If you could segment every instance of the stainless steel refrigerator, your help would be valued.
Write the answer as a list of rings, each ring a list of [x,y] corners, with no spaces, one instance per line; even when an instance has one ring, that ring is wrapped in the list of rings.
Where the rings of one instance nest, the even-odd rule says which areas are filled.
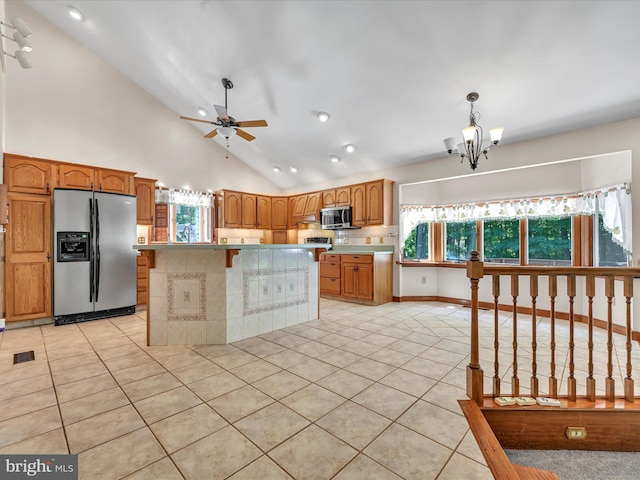
[[[53,195],[53,237],[54,248],[53,283],[53,309],[55,325],[72,323],[135,313],[136,297],[136,251],[132,248],[136,241],[136,196],[112,194],[77,190],[55,189]]]

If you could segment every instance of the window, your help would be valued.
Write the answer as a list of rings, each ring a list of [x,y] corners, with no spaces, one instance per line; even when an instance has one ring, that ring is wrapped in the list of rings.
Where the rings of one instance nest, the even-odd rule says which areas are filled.
[[[413,260],[425,260],[429,258],[429,223],[420,223],[411,231],[404,244],[403,257],[404,259]]]
[[[449,261],[467,261],[470,257],[470,253],[476,249],[476,238],[477,234],[475,221],[468,221],[466,222],[450,222],[446,224],[446,247],[445,258]]]
[[[211,242],[210,208],[206,207],[190,206],[179,204],[171,205],[172,226],[172,230],[170,234],[172,241],[180,243],[182,242],[186,243]]]
[[[594,240],[594,263],[598,266],[604,267],[611,266],[628,266],[628,256],[620,245],[614,242],[611,233],[604,228],[603,220],[601,215],[596,214],[597,220],[597,231]]]
[[[544,217],[542,218],[533,218],[528,220],[528,263],[534,265],[556,265],[571,266],[571,261],[572,238],[571,217],[562,218]]]
[[[484,257],[484,262],[509,263],[513,263],[518,264],[520,253],[519,220],[514,219],[512,220],[484,220],[483,227]]]

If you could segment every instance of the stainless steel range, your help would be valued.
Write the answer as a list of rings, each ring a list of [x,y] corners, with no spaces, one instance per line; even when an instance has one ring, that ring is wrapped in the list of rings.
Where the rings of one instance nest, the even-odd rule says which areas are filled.
[[[332,245],[332,239],[329,237],[308,237],[305,239],[305,243],[311,243],[326,244],[328,249],[331,249]]]

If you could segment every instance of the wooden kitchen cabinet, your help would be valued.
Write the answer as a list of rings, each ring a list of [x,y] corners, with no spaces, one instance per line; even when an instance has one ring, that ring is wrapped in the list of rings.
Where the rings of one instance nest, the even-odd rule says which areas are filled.
[[[241,196],[242,207],[241,208],[241,224],[242,228],[256,228],[257,218],[256,199],[256,195],[243,193]]]
[[[286,230],[288,227],[288,201],[287,197],[271,197],[271,207],[272,211],[271,216],[271,228],[274,230]]]
[[[319,220],[319,212],[322,199],[322,192],[307,193],[307,197],[303,215],[309,220],[313,218],[313,220]]]
[[[57,185],[62,188],[85,190],[94,190],[95,174],[95,169],[91,167],[73,164],[60,164],[58,168],[58,178]]]
[[[134,188],[136,197],[137,219],[137,225],[154,225],[155,209],[155,186],[156,180],[138,177],[134,177]]]
[[[268,230],[272,229],[272,197],[258,195],[255,200],[256,204],[256,227],[260,229],[264,229]]]
[[[351,205],[351,187],[341,187],[333,189],[329,190],[322,191],[322,203],[323,207],[347,206]]]
[[[342,296],[350,298],[373,301],[373,255],[342,255]]]
[[[148,278],[147,257],[140,255],[137,258],[137,305],[147,305],[148,285]]]
[[[51,288],[51,199],[49,195],[38,195],[9,192],[9,213],[10,221],[7,227],[6,242],[6,318],[8,322],[52,317]]]
[[[320,294],[325,294],[337,296],[341,295],[341,255],[323,253],[320,258],[319,273],[320,281],[319,290]]]
[[[54,163],[43,160],[34,159],[16,155],[4,154],[4,181],[7,187],[10,192],[17,192],[37,194],[50,194],[55,183],[55,176]]]
[[[392,286],[392,255],[388,253],[377,253],[347,254],[323,253],[320,258],[320,292],[321,296],[369,305],[376,305],[391,302],[393,297]]]
[[[242,194],[238,192],[223,190],[222,200],[223,206],[222,205],[223,219],[219,223],[219,225],[225,228],[242,228]]]
[[[96,180],[94,190],[107,193],[132,194],[133,192],[133,183],[134,173],[107,169],[98,168],[96,171]]]
[[[378,180],[361,184],[351,186],[352,222],[353,226],[364,226],[387,225],[391,224],[392,220],[392,188],[393,182],[389,180]]]

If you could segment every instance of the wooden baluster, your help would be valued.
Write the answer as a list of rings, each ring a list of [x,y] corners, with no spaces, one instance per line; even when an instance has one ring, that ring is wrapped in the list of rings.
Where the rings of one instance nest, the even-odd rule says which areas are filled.
[[[548,279],[550,303],[550,327],[551,331],[550,344],[550,349],[551,353],[550,364],[549,391],[549,396],[552,398],[557,398],[558,386],[558,382],[555,373],[556,370],[555,355],[556,344],[555,339],[555,301],[557,294],[557,275],[549,275]]]
[[[512,342],[513,350],[513,366],[512,387],[512,391],[511,395],[515,397],[519,396],[519,379],[517,373],[518,369],[517,356],[518,345],[517,338],[517,300],[519,292],[519,277],[516,275],[511,275],[511,292],[513,300],[513,344]]]
[[[532,375],[530,381],[530,395],[533,397],[537,397],[539,388],[537,374],[537,335],[536,331],[537,315],[538,275],[530,275],[530,291],[532,306]]]
[[[471,327],[470,362],[467,367],[467,395],[479,405],[483,405],[484,395],[483,385],[484,375],[479,362],[479,330],[478,309],[479,305],[478,298],[478,289],[479,279],[483,278],[483,264],[479,258],[479,252],[473,251],[467,265],[467,276],[470,280],[471,286]]]
[[[568,400],[574,402],[576,401],[576,380],[574,374],[575,369],[574,358],[574,349],[575,345],[574,340],[574,302],[576,294],[576,277],[570,274],[567,278],[567,294],[569,298],[569,328],[570,332],[569,347],[569,367],[568,388]]]
[[[605,295],[607,298],[607,377],[605,380],[605,396],[606,400],[611,402],[615,401],[615,380],[612,375],[613,371],[612,350],[613,352],[613,309],[612,311],[614,292],[614,276],[607,276],[605,279]]]
[[[496,397],[500,396],[500,387],[499,364],[499,306],[500,284],[500,275],[492,275],[492,292],[494,299],[494,366],[493,389],[493,396]]]
[[[631,353],[632,345],[631,306],[631,300],[633,296],[633,276],[624,276],[624,295],[626,299],[626,353],[626,377],[624,381],[624,392],[625,400],[634,403],[634,381],[632,377],[632,372]]]
[[[595,295],[595,276],[586,276],[586,295],[588,299],[588,375],[586,381],[586,398],[590,401],[595,401],[596,389],[596,382],[593,376],[593,345],[593,299]]]

